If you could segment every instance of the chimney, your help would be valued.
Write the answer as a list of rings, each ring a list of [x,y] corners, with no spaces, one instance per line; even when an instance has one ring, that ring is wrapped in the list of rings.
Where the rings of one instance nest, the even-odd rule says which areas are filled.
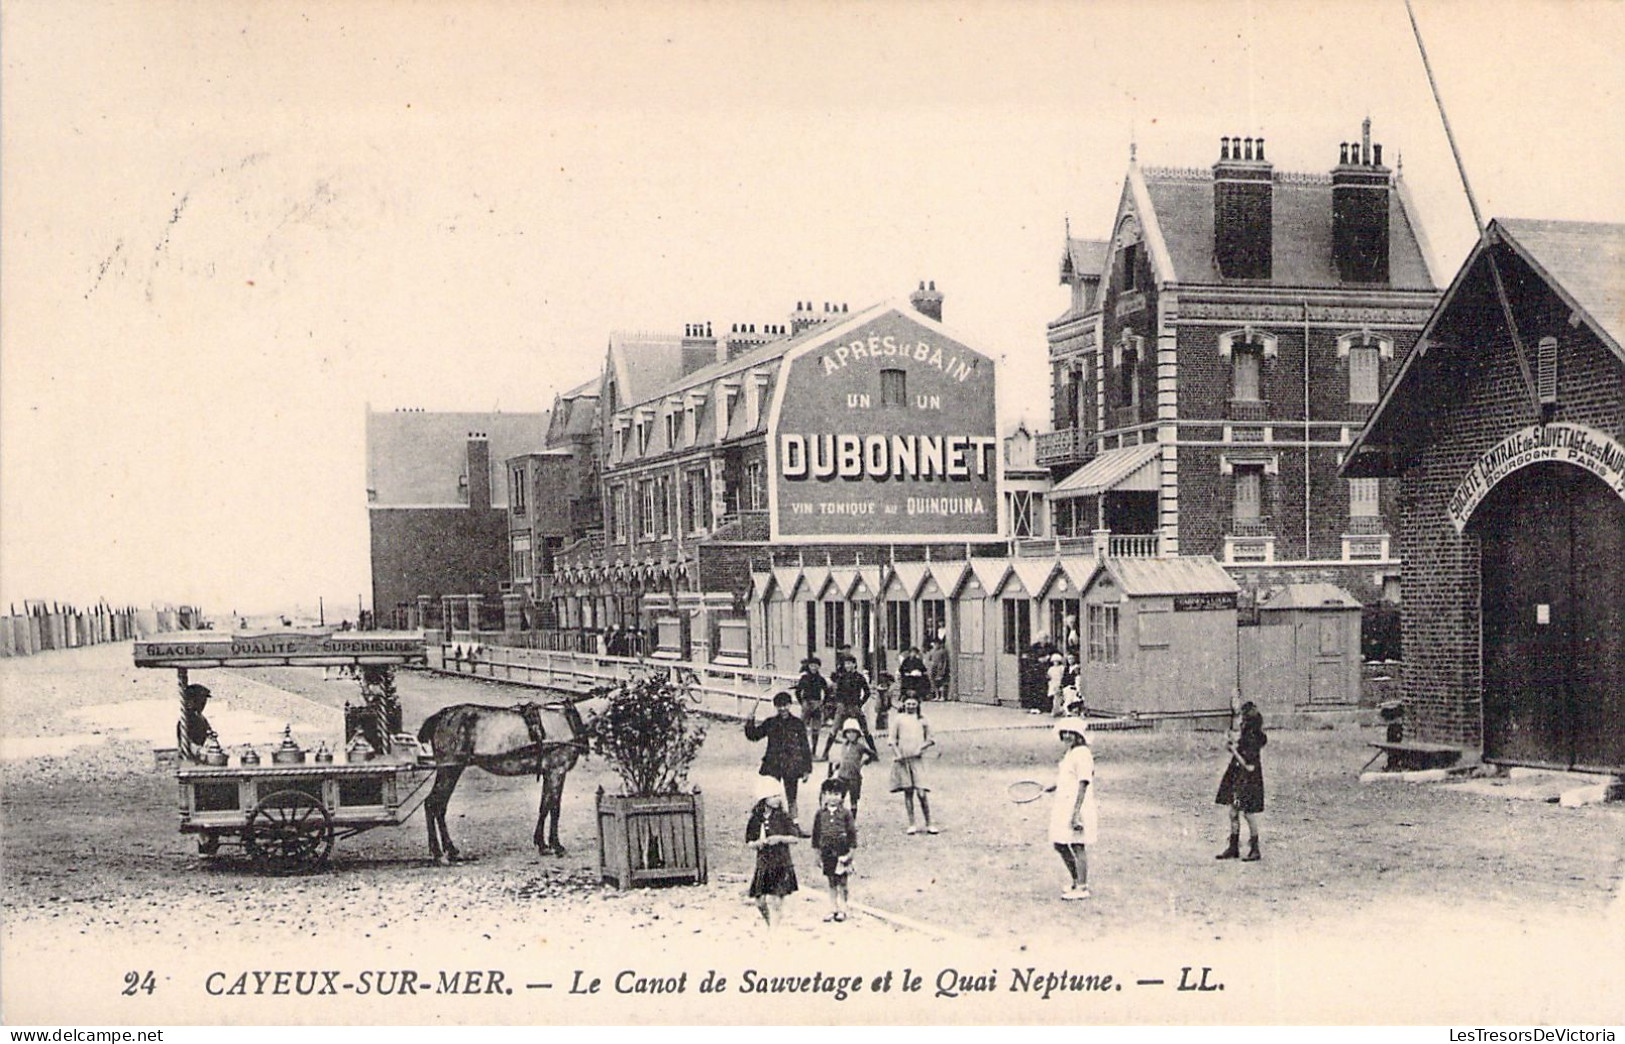
[[[921,282],[918,289],[910,294],[910,302],[917,311],[931,319],[938,322],[942,322],[942,314],[943,294],[936,289],[934,281],[930,281],[929,285],[925,282]]]
[[[681,346],[680,365],[681,375],[686,375],[725,358],[716,341],[710,334],[708,322],[685,324],[683,340]]]
[[[467,436],[466,457],[467,504],[472,511],[484,512],[491,510],[490,453],[488,434],[481,432],[469,432]]]
[[[1222,277],[1240,279],[1269,279],[1272,273],[1273,167],[1264,157],[1264,138],[1221,138],[1221,156],[1213,168],[1214,257]]]
[[[1341,280],[1361,283],[1386,283],[1389,277],[1390,227],[1389,221],[1391,180],[1389,169],[1382,165],[1382,145],[1370,143],[1370,121],[1368,117],[1363,123],[1360,141],[1344,144],[1340,149],[1340,161],[1332,171],[1332,243],[1333,261]]]

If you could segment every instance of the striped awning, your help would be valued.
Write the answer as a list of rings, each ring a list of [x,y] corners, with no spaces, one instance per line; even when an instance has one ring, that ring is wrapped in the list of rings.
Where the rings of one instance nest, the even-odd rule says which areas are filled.
[[[1062,481],[1048,494],[1051,500],[1096,495],[1111,490],[1156,491],[1159,487],[1159,476],[1156,464],[1161,447],[1157,442],[1105,451]]]

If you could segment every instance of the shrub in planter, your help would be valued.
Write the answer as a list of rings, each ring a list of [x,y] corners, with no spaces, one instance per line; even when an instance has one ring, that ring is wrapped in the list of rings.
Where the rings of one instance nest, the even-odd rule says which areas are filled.
[[[698,789],[686,791],[687,775],[705,738],[705,726],[695,713],[691,685],[671,669],[642,666],[625,683],[601,694],[607,705],[586,724],[586,741],[591,752],[607,759],[623,781],[624,794],[608,795],[600,788],[597,797],[600,875],[623,888],[659,883],[704,883],[706,874],[703,804]]]

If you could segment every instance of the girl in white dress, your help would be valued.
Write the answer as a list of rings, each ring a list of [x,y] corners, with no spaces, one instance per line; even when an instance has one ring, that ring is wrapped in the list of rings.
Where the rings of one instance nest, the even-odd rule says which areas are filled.
[[[1056,783],[1047,789],[1055,794],[1049,825],[1049,837],[1066,866],[1070,876],[1070,886],[1061,894],[1064,900],[1079,900],[1089,898],[1086,846],[1097,842],[1098,816],[1094,784],[1094,764],[1092,750],[1088,744],[1086,723],[1081,718],[1067,717],[1056,723],[1054,730],[1066,749],[1058,767]]]

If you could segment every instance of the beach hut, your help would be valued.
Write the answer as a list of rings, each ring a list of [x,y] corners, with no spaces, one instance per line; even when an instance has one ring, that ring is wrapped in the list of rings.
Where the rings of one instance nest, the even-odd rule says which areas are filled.
[[[952,621],[949,644],[953,655],[951,678],[952,692],[957,699],[985,703],[1002,703],[999,672],[998,609],[992,593],[1000,586],[1009,567],[1005,558],[970,559],[962,571],[959,579],[949,591]],[[1014,693],[1015,681],[1012,674],[1007,688]]]
[[[1191,717],[1226,715],[1237,684],[1236,612],[1238,585],[1209,555],[1173,558],[1105,558],[1083,590],[1083,655],[1079,682],[1092,710]]]
[[[1299,705],[1355,704],[1361,687],[1361,604],[1347,592],[1329,583],[1290,584],[1270,593],[1258,605],[1259,627],[1243,629],[1243,636],[1256,631],[1260,654],[1249,658],[1246,639],[1242,644],[1242,690],[1244,698],[1252,699],[1265,709],[1286,710]]]

